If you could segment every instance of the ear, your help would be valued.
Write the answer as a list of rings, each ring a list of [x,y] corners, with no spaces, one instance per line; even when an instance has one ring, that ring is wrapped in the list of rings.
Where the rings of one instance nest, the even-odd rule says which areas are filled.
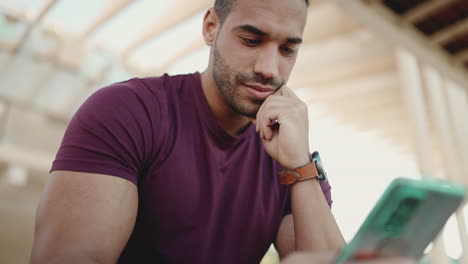
[[[214,9],[215,8],[210,8],[206,13],[204,17],[203,24],[203,35],[205,42],[208,46],[212,46],[216,38],[219,26],[218,21],[218,17]]]

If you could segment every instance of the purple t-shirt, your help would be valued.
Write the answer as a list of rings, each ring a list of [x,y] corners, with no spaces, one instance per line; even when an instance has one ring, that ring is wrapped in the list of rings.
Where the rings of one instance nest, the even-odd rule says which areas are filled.
[[[106,87],[97,91],[82,105],[70,122],[51,170],[65,170],[105,174],[127,179],[137,185],[139,198],[138,213],[135,227],[118,263],[258,263],[274,240],[282,217],[290,212],[289,189],[279,183],[277,173],[281,168],[265,151],[253,124],[241,136],[235,137],[226,132],[217,121],[204,95],[199,73],[189,75],[165,76],[156,78],[134,79]],[[330,187],[327,182],[321,186],[330,205]]]

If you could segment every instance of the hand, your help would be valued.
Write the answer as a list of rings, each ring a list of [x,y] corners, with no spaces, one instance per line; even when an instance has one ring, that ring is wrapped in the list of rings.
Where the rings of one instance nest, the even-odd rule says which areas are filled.
[[[327,264],[334,263],[334,258],[335,260],[336,255],[329,253],[294,253],[286,258],[280,263],[285,264]],[[410,259],[404,258],[380,258],[373,260],[346,262],[348,264],[411,264],[416,263],[415,261]]]
[[[307,164],[309,160],[308,156],[309,152],[308,129],[308,110],[306,104],[297,97],[287,86],[283,86],[275,94],[271,95],[264,101],[257,114],[255,122],[256,126],[256,131],[259,132],[265,148],[268,154],[285,168],[295,168]],[[272,125],[272,122],[277,122],[277,124]]]

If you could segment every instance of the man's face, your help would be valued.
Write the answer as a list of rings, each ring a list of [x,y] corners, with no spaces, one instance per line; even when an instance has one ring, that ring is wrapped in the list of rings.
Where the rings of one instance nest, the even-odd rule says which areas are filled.
[[[223,98],[236,113],[255,118],[257,112],[264,100],[287,82],[291,71],[295,63],[299,46],[307,17],[307,7],[304,0],[237,0],[234,4],[234,8],[228,16],[219,31],[213,46],[212,53],[213,76],[216,84]]]

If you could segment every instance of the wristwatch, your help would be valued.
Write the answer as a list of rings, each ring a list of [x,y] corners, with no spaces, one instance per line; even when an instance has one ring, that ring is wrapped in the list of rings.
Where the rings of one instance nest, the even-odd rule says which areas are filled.
[[[323,168],[319,153],[320,152],[316,151],[309,155],[310,163],[300,167],[293,169],[284,169],[279,172],[280,182],[284,185],[290,185],[300,181],[316,178],[320,181],[326,181],[327,177],[326,173]]]

